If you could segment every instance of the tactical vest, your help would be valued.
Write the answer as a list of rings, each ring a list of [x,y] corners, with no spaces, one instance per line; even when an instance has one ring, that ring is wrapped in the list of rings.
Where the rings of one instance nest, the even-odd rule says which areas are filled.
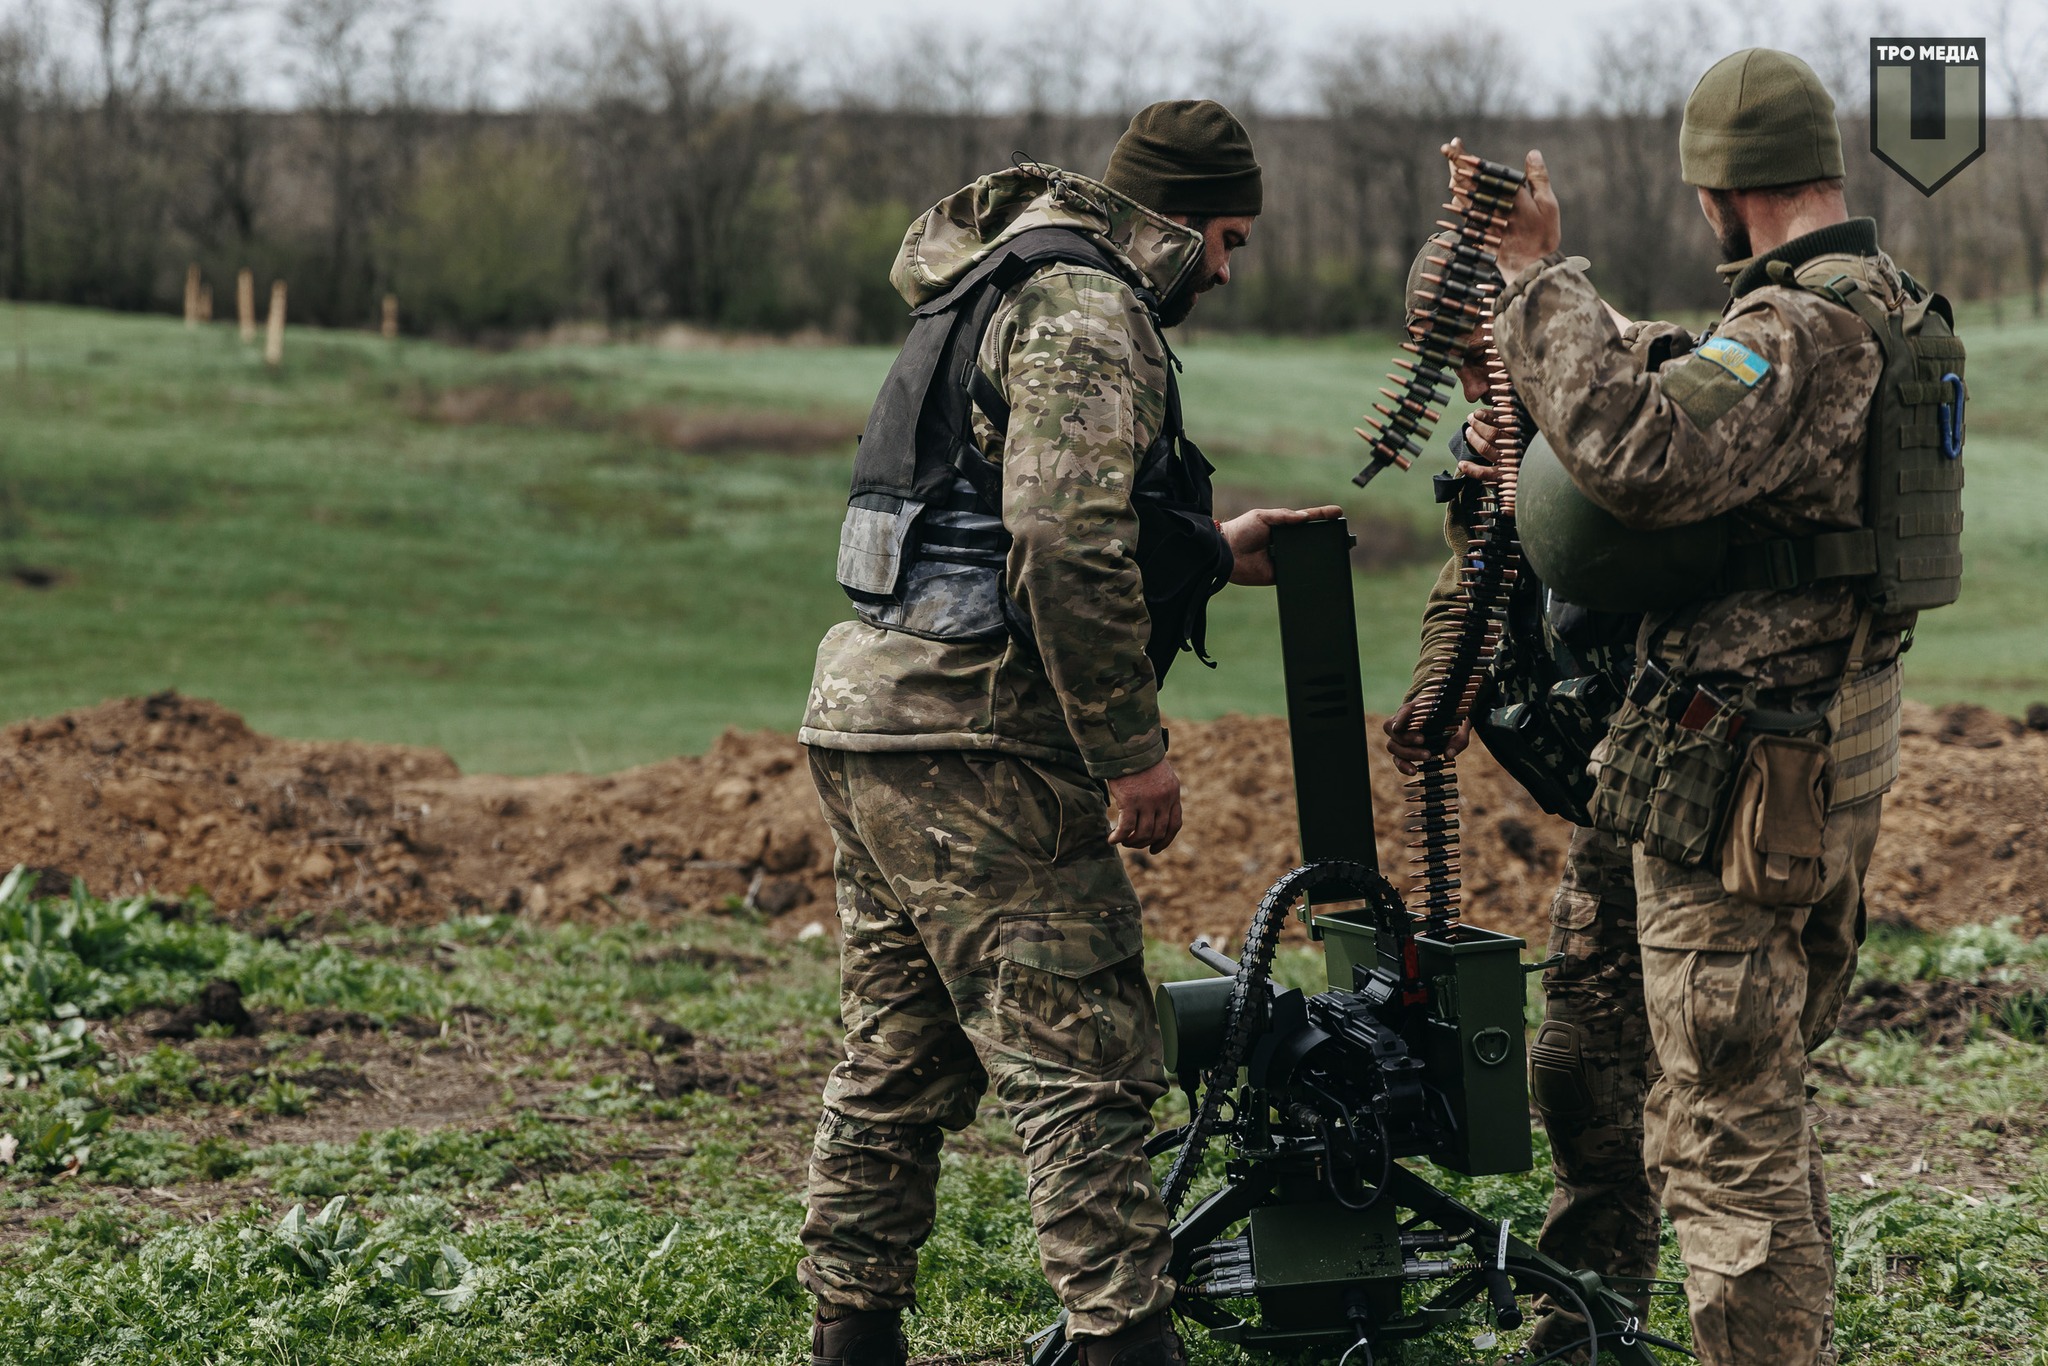
[[[1884,364],[1868,421],[1862,527],[1853,530],[1735,544],[1731,517],[1651,533],[1627,528],[1578,492],[1548,447],[1533,447],[1524,461],[1518,493],[1518,525],[1529,560],[1546,583],[1571,602],[1609,611],[1653,611],[1741,591],[1797,589],[1827,580],[1856,579],[1863,598],[1878,613],[1897,614],[1943,606],[1955,601],[1960,592],[1964,417],[1964,352],[1948,302],[1906,278],[1909,300],[1902,308],[1886,311],[1857,275],[1868,258],[1832,255],[1813,258],[1796,270],[1775,262],[1769,270],[1774,283],[1806,288],[1856,312],[1878,339]]]
[[[1040,228],[1020,234],[991,253],[943,295],[913,310],[913,329],[883,384],[858,445],[847,513],[842,526],[837,575],[862,620],[878,627],[943,641],[993,640],[1007,635],[1036,653],[1030,623],[1005,588],[1004,574],[1012,538],[1001,521],[1002,471],[976,443],[971,414],[978,408],[999,434],[1008,430],[1009,404],[976,363],[983,335],[1005,293],[1048,263],[1073,263],[1126,278],[1112,258],[1083,232],[1064,228]],[[1130,497],[1140,525],[1135,557],[1152,626],[1147,653],[1161,681],[1179,650],[1190,648],[1204,661],[1207,600],[1227,582],[1233,557],[1213,518],[1212,467],[1183,433],[1175,364],[1168,364],[1165,417],[1157,438],[1138,460]],[[1148,291],[1132,286],[1156,320],[1156,304]]]

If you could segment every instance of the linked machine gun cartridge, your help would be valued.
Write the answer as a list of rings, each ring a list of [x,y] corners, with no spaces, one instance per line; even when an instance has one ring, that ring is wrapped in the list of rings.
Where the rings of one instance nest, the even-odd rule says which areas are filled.
[[[1488,1217],[1446,1194],[1405,1163],[1418,1158],[1468,1176],[1527,1171],[1532,1159],[1524,1036],[1523,940],[1407,907],[1378,868],[1346,525],[1335,521],[1276,528],[1273,539],[1303,863],[1276,882],[1258,906],[1235,958],[1200,940],[1191,951],[1217,975],[1164,984],[1157,993],[1169,1069],[1190,1096],[1191,1121],[1154,1139],[1153,1156],[1174,1155],[1162,1192],[1173,1217],[1174,1312],[1220,1340],[1300,1358],[1386,1359],[1401,1341],[1458,1330],[1481,1360],[1506,1360],[1517,1335],[1534,1324],[1529,1299],[1543,1295],[1579,1320],[1563,1342],[1513,1358],[1526,1362],[1571,1358],[1649,1366],[1684,1349],[1644,1329],[1633,1302],[1592,1272],[1571,1269],[1538,1253],[1508,1221]],[[1295,911],[1324,950],[1326,989],[1286,988],[1271,975],[1280,932]],[[1037,1340],[1032,1366],[1071,1366],[1078,1354],[1058,1323]]]

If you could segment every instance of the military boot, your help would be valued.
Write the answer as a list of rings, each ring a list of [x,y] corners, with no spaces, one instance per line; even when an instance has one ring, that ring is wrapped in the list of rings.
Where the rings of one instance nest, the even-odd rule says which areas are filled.
[[[844,1311],[829,1319],[824,1308],[819,1306],[812,1330],[812,1366],[907,1366],[907,1348],[900,1322],[901,1310]]]
[[[1077,1339],[1080,1366],[1186,1366],[1185,1350],[1174,1326],[1171,1312],[1166,1310],[1106,1337]]]

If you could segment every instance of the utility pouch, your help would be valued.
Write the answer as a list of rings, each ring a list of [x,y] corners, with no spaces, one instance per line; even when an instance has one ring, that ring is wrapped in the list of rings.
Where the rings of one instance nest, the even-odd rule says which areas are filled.
[[[1670,681],[1652,665],[1640,668],[1605,737],[1593,749],[1590,763],[1595,783],[1589,806],[1592,826],[1634,842],[1643,837],[1650,813],[1650,802],[1658,777],[1659,754],[1672,727],[1665,717],[1665,706],[1673,690]]]
[[[851,499],[842,526],[836,574],[844,590],[858,603],[888,603],[900,599],[910,537],[925,503],[884,494],[860,494]]]
[[[1656,758],[1656,775],[1640,843],[1646,853],[1687,867],[1704,865],[1715,849],[1731,793],[1740,754],[1735,740],[1743,725],[1740,708],[1702,689],[1687,689],[1678,695],[1685,705],[1668,727]]]
[[[1806,905],[1817,900],[1825,884],[1823,860],[1824,825],[1835,777],[1830,746],[1819,739],[1759,734],[1751,743],[1741,765],[1721,855],[1722,885],[1728,893],[1765,906]]]

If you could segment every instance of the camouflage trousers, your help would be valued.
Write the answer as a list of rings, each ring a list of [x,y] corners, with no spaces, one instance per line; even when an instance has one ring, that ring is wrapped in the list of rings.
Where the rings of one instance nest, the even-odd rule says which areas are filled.
[[[1659,1208],[1645,1167],[1643,1120],[1647,1093],[1658,1072],[1647,1025],[1642,964],[1637,942],[1636,889],[1629,843],[1617,835],[1582,827],[1574,832],[1552,908],[1548,955],[1563,959],[1544,973],[1545,1013],[1530,1050],[1532,1092],[1551,1144],[1555,1186],[1537,1247],[1565,1265],[1623,1279],[1623,1293],[1635,1292],[1627,1283],[1656,1275],[1659,1244]],[[1584,1331],[1576,1313],[1546,1324],[1541,1340],[1547,1350],[1577,1339]],[[1647,1294],[1636,1294],[1640,1311],[1648,1308]]]
[[[1171,1300],[1169,1225],[1143,1147],[1166,1082],[1155,1010],[1143,968],[1141,923],[1135,893],[1107,837],[1107,800],[1094,782],[1012,756],[974,751],[870,753],[811,748],[811,767],[834,838],[846,1055],[829,1076],[812,1160],[799,1280],[824,1306],[838,1310],[907,1308],[913,1303],[918,1250],[933,1228],[943,1132],[967,1127],[990,1084],[1023,1141],[1042,1267],[1080,1337],[1107,1335],[1165,1309]]]
[[[1687,868],[1635,851],[1642,969],[1650,1034],[1662,1071],[1648,1092],[1646,1160],[1684,1256],[1695,1349],[1705,1366],[1793,1366],[1832,1361],[1833,1267],[1831,1230],[1807,1075],[1808,1055],[1834,1030],[1856,963],[1862,884],[1876,841],[1883,802],[1873,799],[1829,812],[1823,838],[1826,885],[1811,906],[1765,907],[1725,893],[1716,867]]]
[[[1530,1051],[1533,1095],[1551,1143],[1556,1186],[1537,1246],[1555,1260],[1627,1283],[1655,1275],[1658,1261],[1660,1204],[1645,1159],[1645,1112],[1662,1070],[1652,1034],[1638,934],[1636,858],[1625,839],[1582,827],[1574,832],[1553,906],[1548,954],[1563,960],[1544,973],[1545,1014]],[[1814,969],[1827,982],[1815,1000],[1811,1023],[1802,1019],[1801,1042],[1809,1053],[1831,1029],[1854,965],[1854,918],[1868,847],[1852,869],[1846,856],[1836,865],[1853,874],[1818,919],[1832,927],[1836,948],[1819,953]],[[1817,1143],[1807,1145],[1807,1205],[1825,1244],[1832,1233]],[[1538,1339],[1550,1350],[1582,1334],[1576,1314],[1553,1315]],[[1867,815],[1873,842],[1877,802],[1836,813],[1842,838]],[[1831,1322],[1824,1321],[1815,1361],[1833,1362]],[[1693,886],[1718,890],[1718,874],[1709,868],[1691,875]],[[1847,957],[1843,958],[1837,902],[1847,896]],[[1635,1294],[1639,1310],[1648,1315],[1648,1294]],[[1805,1116],[1809,1131],[1819,1118],[1810,1110]]]

